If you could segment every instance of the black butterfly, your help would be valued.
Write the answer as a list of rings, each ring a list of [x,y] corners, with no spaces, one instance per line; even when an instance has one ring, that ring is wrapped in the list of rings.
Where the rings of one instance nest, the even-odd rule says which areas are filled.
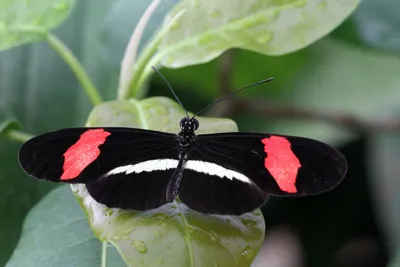
[[[37,178],[54,182],[75,183],[84,183],[91,196],[98,202],[112,208],[139,210],[153,209],[172,201],[179,195],[181,201],[192,209],[203,213],[239,215],[256,209],[266,202],[268,195],[285,196],[300,196],[319,193],[332,189],[343,179],[347,170],[347,161],[341,153],[328,145],[315,140],[299,137],[258,133],[247,133],[237,132],[195,135],[200,123],[196,118],[187,116],[180,121],[181,131],[177,134],[132,128],[113,127],[93,128],[75,128],[63,129],[38,136],[26,142],[22,147],[19,153],[20,164],[26,173]]]

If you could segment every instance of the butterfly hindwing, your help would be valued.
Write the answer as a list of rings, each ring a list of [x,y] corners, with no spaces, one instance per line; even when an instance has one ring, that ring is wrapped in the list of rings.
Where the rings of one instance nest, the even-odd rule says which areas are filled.
[[[266,201],[267,195],[288,196],[297,196],[322,193],[335,187],[343,178],[347,169],[347,163],[342,154],[335,149],[325,144],[315,140],[299,137],[250,133],[223,133],[219,134],[212,134],[198,135],[189,156],[189,160],[186,165],[184,175],[180,187],[180,199],[191,208],[202,211],[216,211],[231,214],[254,210]]]
[[[97,201],[110,207],[143,210],[158,207],[165,202],[165,190],[178,161],[178,153],[176,143],[176,135],[166,133],[130,128],[107,127],[105,128],[72,128],[59,130],[34,137],[23,145],[19,154],[20,163],[25,172],[34,177],[55,182],[76,183],[85,183],[90,194]]]

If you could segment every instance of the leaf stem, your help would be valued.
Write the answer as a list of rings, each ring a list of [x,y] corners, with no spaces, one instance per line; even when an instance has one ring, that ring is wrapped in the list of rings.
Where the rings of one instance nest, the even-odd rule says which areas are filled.
[[[16,141],[22,143],[23,143],[34,137],[33,135],[23,132],[16,130],[10,130],[5,133],[5,137],[11,140]]]
[[[107,259],[107,246],[108,242],[107,241],[103,241],[102,243],[102,247],[101,262],[101,267],[106,267],[107,265],[106,261]]]
[[[71,50],[59,39],[54,35],[50,33],[45,33],[46,40],[52,49],[58,53],[64,60],[69,66],[76,76],[82,87],[86,93],[89,98],[91,102],[94,106],[98,105],[102,103],[102,99],[97,89],[92,82],[81,63],[79,61],[73,54]]]
[[[163,38],[167,32],[171,29],[175,22],[186,10],[182,10],[176,14],[159,32],[154,38],[151,42],[144,50],[139,58],[133,71],[127,90],[122,91],[118,96],[118,100],[128,99],[131,97],[135,97],[140,94],[141,87],[143,82],[151,72],[146,72],[146,67],[149,68],[148,64],[149,62],[158,63],[153,61],[155,60],[151,60],[156,53],[159,46]],[[146,77],[141,77],[144,73],[147,75]]]
[[[143,34],[145,28],[148,22],[161,0],[153,0],[146,10],[143,14],[135,28],[125,51],[125,53],[121,63],[121,71],[120,75],[118,91],[118,95],[124,95],[126,90],[129,90],[129,82],[132,76],[133,68],[141,38]]]

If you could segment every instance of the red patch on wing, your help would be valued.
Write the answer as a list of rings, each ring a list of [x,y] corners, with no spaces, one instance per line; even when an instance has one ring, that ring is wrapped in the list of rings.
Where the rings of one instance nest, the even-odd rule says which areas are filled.
[[[272,136],[269,138],[265,138],[261,140],[264,145],[264,150],[267,154],[264,165],[266,169],[270,172],[273,177],[281,190],[290,193],[296,193],[297,191],[295,184],[298,172],[298,170],[301,166],[301,165],[298,159],[291,149],[290,142],[286,138],[277,136]]]
[[[63,180],[68,180],[76,178],[83,170],[95,160],[96,160],[100,153],[98,147],[104,143],[106,139],[111,133],[107,132],[102,129],[93,129],[85,132],[81,135],[79,140],[73,145],[63,154],[64,156],[63,173],[60,179]]]

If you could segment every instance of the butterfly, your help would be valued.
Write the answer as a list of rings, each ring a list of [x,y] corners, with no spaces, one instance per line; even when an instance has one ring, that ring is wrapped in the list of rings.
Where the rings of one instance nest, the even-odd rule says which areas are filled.
[[[86,127],[61,129],[34,137],[23,144],[19,152],[19,164],[27,174],[36,178],[58,183],[85,184],[90,196],[98,202],[112,208],[142,211],[157,208],[167,203],[174,201],[177,196],[188,207],[201,213],[210,214],[240,215],[254,210],[264,205],[270,195],[277,196],[300,196],[318,194],[332,189],[341,182],[347,172],[347,161],[339,151],[322,142],[302,137],[261,133],[232,132],[208,134],[195,134],[200,125],[196,117],[187,115],[180,122],[180,132],[176,134],[135,128],[115,127]]]

